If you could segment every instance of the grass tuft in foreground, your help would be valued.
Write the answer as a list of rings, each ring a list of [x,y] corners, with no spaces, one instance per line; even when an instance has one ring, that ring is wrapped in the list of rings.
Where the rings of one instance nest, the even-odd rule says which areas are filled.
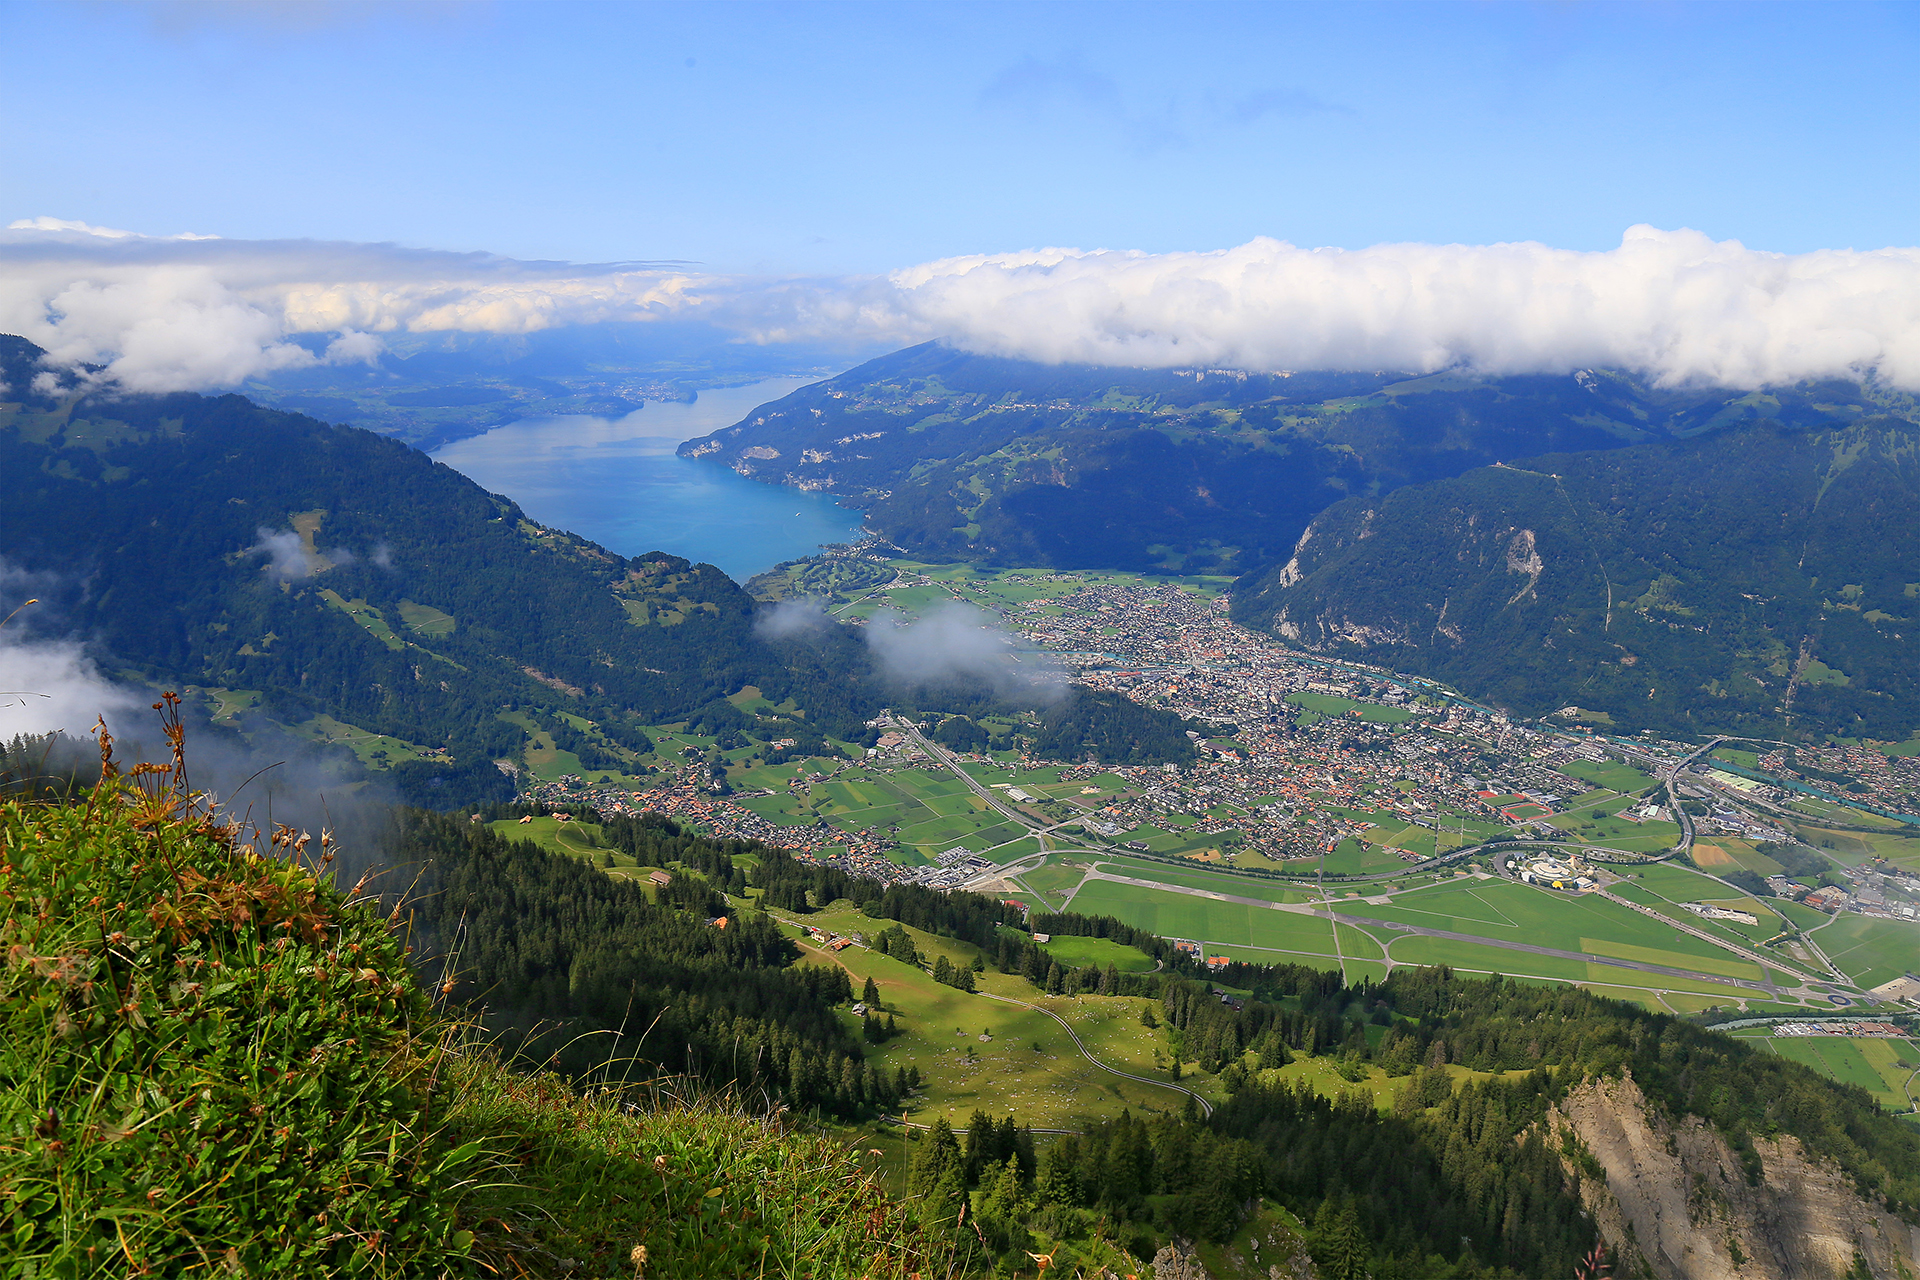
[[[694,1276],[933,1277],[951,1269],[849,1154],[737,1107],[652,1093],[580,1092],[562,1078],[514,1073],[430,1004],[385,921],[308,866],[309,837],[285,828],[266,834],[219,820],[188,790],[177,719],[166,716],[176,758],[119,776],[106,751],[102,782],[73,802],[0,801],[0,1272],[10,1277],[175,1276]]]

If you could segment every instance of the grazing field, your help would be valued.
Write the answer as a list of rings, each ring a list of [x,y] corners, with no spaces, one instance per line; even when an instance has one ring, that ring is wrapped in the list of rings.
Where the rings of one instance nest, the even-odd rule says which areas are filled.
[[[1913,1108],[1904,1084],[1916,1067],[1920,1067],[1920,1052],[1910,1040],[1857,1039],[1835,1036],[1772,1036],[1764,1042],[1778,1055],[1801,1063],[1841,1083],[1856,1085],[1870,1093],[1888,1111],[1905,1112]]]
[[[1656,780],[1634,767],[1615,761],[1593,761],[1577,760],[1556,767],[1558,771],[1568,776],[1589,782],[1596,787],[1625,795],[1645,790],[1656,785]]]
[[[1043,948],[1062,963],[1078,967],[1097,966],[1103,969],[1110,964],[1120,972],[1138,973],[1154,970],[1156,963],[1151,957],[1135,948],[1101,938],[1057,935]]]
[[[1874,986],[1911,972],[1920,972],[1920,924],[1840,914],[1811,936],[1834,963],[1862,987]]]
[[[812,947],[797,926],[787,926],[809,963],[838,964],[848,971],[857,992],[870,975],[879,989],[882,1017],[892,1015],[902,1033],[869,1055],[877,1070],[910,1065],[920,1069],[925,1089],[909,1116],[917,1124],[942,1116],[961,1129],[976,1108],[1000,1115],[1010,1110],[1034,1127],[1081,1128],[1090,1120],[1115,1116],[1125,1107],[1137,1114],[1178,1111],[1186,1096],[1170,1087],[1115,1076],[1087,1062],[1062,1026],[1044,1013],[992,998],[997,995],[1050,1009],[1065,1019],[1100,1061],[1147,1077],[1166,1076],[1171,1046],[1166,1028],[1147,1029],[1139,1015],[1150,1002],[1136,997],[1043,997],[1022,979],[988,970],[978,976],[981,993],[968,994],[935,982],[927,972],[858,945],[830,956]],[[872,920],[843,904],[805,916],[806,922],[835,932],[873,934],[890,922]],[[909,929],[916,946],[931,961],[942,954],[954,963],[969,964],[978,953],[971,945]],[[1210,1091],[1213,1077],[1201,1075],[1182,1082],[1203,1092]],[[842,1012],[851,1027],[858,1028],[851,1014]]]
[[[1332,924],[1322,918],[1277,911],[1241,903],[1222,902],[1192,895],[1096,880],[1084,886],[1074,900],[1075,911],[1087,915],[1108,915],[1166,938],[1198,940],[1225,949],[1239,947],[1323,957],[1333,956]]]

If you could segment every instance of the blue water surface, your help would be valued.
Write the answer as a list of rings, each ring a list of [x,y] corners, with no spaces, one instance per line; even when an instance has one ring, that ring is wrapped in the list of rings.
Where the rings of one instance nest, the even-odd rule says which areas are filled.
[[[838,506],[832,497],[747,480],[719,463],[674,457],[678,443],[741,420],[756,408],[814,380],[782,378],[737,388],[701,392],[694,403],[653,402],[621,419],[560,415],[525,419],[449,445],[431,455],[490,490],[515,500],[533,520],[582,535],[625,557],[658,550],[715,565],[740,581],[785,560],[814,553],[822,543],[851,541],[860,537],[861,512]]]

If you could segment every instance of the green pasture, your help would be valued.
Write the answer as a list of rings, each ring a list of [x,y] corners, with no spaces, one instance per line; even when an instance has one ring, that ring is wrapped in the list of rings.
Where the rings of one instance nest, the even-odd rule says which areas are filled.
[[[452,634],[457,627],[454,616],[436,608],[404,599],[397,602],[397,609],[406,628],[418,634],[436,637]]]
[[[1576,760],[1556,767],[1557,771],[1567,776],[1590,782],[1593,786],[1625,795],[1639,792],[1656,785],[1656,780],[1630,765],[1611,760],[1599,761]]]
[[[1318,900],[1318,894],[1298,886],[1281,885],[1267,878],[1210,872],[1197,866],[1191,870],[1162,863],[1105,854],[1096,857],[1089,855],[1086,859],[1108,873],[1150,880],[1166,885],[1282,903],[1304,903]]]
[[[1884,920],[1843,913],[1835,917],[1813,937],[1832,962],[1862,987],[1871,987],[1920,969],[1920,924],[1904,921]]]
[[[891,1013],[904,1034],[868,1052],[877,1070],[917,1065],[925,1082],[924,1101],[912,1111],[915,1123],[927,1123],[940,1114],[960,1128],[976,1108],[998,1114],[1011,1109],[1021,1120],[1042,1127],[1081,1127],[1083,1121],[1116,1115],[1124,1106],[1136,1114],[1175,1111],[1186,1098],[1172,1088],[1115,1077],[1085,1061],[1059,1023],[1041,1012],[990,998],[989,993],[1048,1008],[1064,1016],[1099,1060],[1144,1075],[1164,1074],[1168,1050],[1166,1029],[1149,1030],[1139,1022],[1144,999],[1083,996],[1074,999],[1041,997],[1022,979],[988,970],[977,977],[982,993],[967,994],[933,981],[929,973],[859,946],[830,956],[813,949],[797,928],[788,928],[810,963],[836,963],[847,969],[857,991],[871,975],[879,988],[882,1016]],[[806,922],[835,932],[873,934],[886,924],[839,905],[808,915]],[[958,964],[970,964],[978,950],[966,944],[908,929],[929,964],[939,954]]]
[[[211,701],[210,716],[216,723],[232,723],[240,714],[255,708],[260,704],[263,695],[258,691],[221,688],[216,687],[201,690]]]
[[[1616,967],[1600,961],[1587,962],[1527,953],[1463,941],[1408,936],[1392,943],[1391,952],[1395,965],[1446,965],[1467,971],[1544,979],[1585,986],[1593,984],[1618,990],[1686,992],[1714,996],[1720,1004],[1735,1005],[1751,993],[1746,989],[1704,980],[1649,973]]]
[[[371,769],[383,769],[420,756],[419,748],[406,740],[368,731],[325,715],[321,715],[289,727],[296,733],[318,742],[345,747],[353,752],[363,765]]]
[[[1079,883],[1085,876],[1085,867],[1051,861],[1032,871],[1023,873],[1019,877],[1020,881],[1037,892],[1045,894],[1057,894]]]
[[[1340,905],[1346,913],[1497,939],[1634,960],[1709,973],[1759,978],[1758,967],[1702,940],[1678,932],[1632,910],[1593,895],[1572,896],[1505,881],[1471,879],[1396,895],[1389,906],[1352,901]]]
[[[1300,691],[1288,695],[1286,701],[1316,715],[1329,718],[1349,715],[1355,711],[1359,712],[1357,718],[1365,722],[1393,724],[1404,723],[1414,718],[1413,712],[1403,708],[1361,701],[1338,696]]]
[[[1314,956],[1333,955],[1332,924],[1323,918],[1237,903],[1222,902],[1193,895],[1094,880],[1081,888],[1074,898],[1074,911],[1086,915],[1108,915],[1166,938],[1196,939],[1223,950],[1249,947]]]
[[[1777,1055],[1803,1064],[1840,1083],[1853,1084],[1869,1092],[1887,1111],[1904,1112],[1913,1108],[1904,1083],[1920,1062],[1920,1051],[1908,1040],[1857,1039],[1835,1036],[1767,1037],[1765,1044]]]
[[[1135,948],[1103,938],[1057,935],[1042,948],[1061,963],[1078,967],[1094,966],[1104,969],[1111,963],[1119,972],[1137,973],[1154,970],[1155,961],[1149,956]]]
[[[1342,840],[1320,860],[1308,865],[1314,870],[1324,869],[1325,874],[1346,876],[1378,874],[1406,868],[1408,864],[1392,849],[1377,845],[1368,844],[1349,836]]]

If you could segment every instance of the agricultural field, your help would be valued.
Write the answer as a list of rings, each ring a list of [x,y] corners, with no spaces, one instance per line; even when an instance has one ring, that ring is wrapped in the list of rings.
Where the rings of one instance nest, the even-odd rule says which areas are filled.
[[[1850,866],[1878,857],[1911,871],[1920,872],[1920,834],[1906,835],[1906,831],[1920,831],[1905,824],[1883,831],[1839,831],[1804,823],[1799,825],[1796,833],[1804,841]]]
[[[1585,793],[1566,802],[1562,810],[1549,819],[1550,823],[1584,844],[1641,852],[1659,852],[1672,847],[1680,838],[1677,824],[1661,821],[1632,821],[1618,815],[1633,804],[1626,795],[1603,788]]]
[[[789,790],[786,782],[794,776],[793,766],[762,766],[742,772],[733,784],[744,789],[773,788],[774,795],[740,797],[738,803],[777,825],[807,826],[825,817],[841,828],[895,840],[914,856],[899,859],[911,863],[930,861],[933,855],[960,846],[978,853],[1024,839],[1027,830],[1002,815],[950,774],[924,769],[881,770],[859,765],[832,779]],[[805,772],[829,772],[845,762],[819,761],[826,769],[803,768]]]
[[[975,976],[982,991],[970,995],[936,982],[924,971],[856,945],[830,957],[812,947],[797,927],[788,927],[809,963],[838,963],[847,969],[857,991],[871,975],[879,990],[883,1015],[892,1014],[903,1033],[869,1055],[877,1070],[917,1065],[925,1082],[924,1097],[910,1115],[914,1123],[929,1123],[939,1114],[961,1129],[975,1109],[1014,1114],[1037,1127],[1079,1128],[1085,1120],[1115,1116],[1124,1106],[1136,1114],[1178,1111],[1186,1096],[1172,1087],[1117,1077],[1087,1062],[1058,1021],[1007,1000],[1045,1007],[1066,1020],[1098,1060],[1145,1077],[1167,1076],[1171,1044],[1165,1027],[1146,1028],[1139,1015],[1152,1002],[1139,998],[1083,996],[1074,998],[1042,996],[1022,979],[988,970]],[[806,923],[841,933],[874,934],[890,922],[872,920],[841,903],[806,916]],[[918,949],[930,960],[943,954],[952,962],[970,965],[978,950],[967,944],[909,929]],[[1213,1093],[1212,1077],[1198,1075],[1182,1082],[1204,1093]]]
[[[1920,1049],[1912,1040],[1818,1036],[1774,1036],[1764,1037],[1765,1044],[1776,1054],[1801,1063],[1834,1080],[1866,1089],[1884,1109],[1894,1113],[1914,1111],[1914,1096],[1907,1087],[1920,1063]]]
[[[1614,760],[1598,761],[1576,760],[1557,766],[1558,771],[1568,776],[1591,783],[1595,788],[1604,789],[1623,795],[1638,793],[1656,785],[1656,780],[1632,766]]]
[[[1046,581],[1056,573],[1046,568],[985,569],[967,564],[932,564],[899,558],[886,563],[910,581],[907,585],[855,593],[852,602],[834,611],[841,618],[869,617],[888,609],[913,617],[940,603],[958,601],[1001,612],[1038,600],[1051,600],[1071,593],[1084,585],[1112,584],[1132,586],[1155,586],[1173,583],[1211,598],[1229,588],[1231,576],[1179,576],[1079,569],[1054,581]]]
[[[1096,966],[1102,968],[1112,965],[1120,972],[1132,973],[1149,972],[1156,967],[1153,959],[1138,949],[1101,938],[1061,935],[1044,945],[1044,949],[1062,963],[1077,967]]]
[[[1714,836],[1695,839],[1690,851],[1693,862],[1702,869],[1716,874],[1723,870],[1744,869],[1765,876],[1779,874],[1784,870],[1779,863],[1759,852],[1753,842],[1726,836]]]
[[[1367,723],[1399,724],[1412,720],[1415,713],[1404,708],[1356,700],[1339,696],[1300,691],[1288,695],[1285,701],[1301,708],[1301,717],[1313,717],[1303,723],[1310,723],[1314,720],[1358,714],[1354,717]]]
[[[1630,869],[1631,878],[1611,887],[1610,891],[1625,899],[1654,907],[1675,919],[1742,945],[1752,945],[1776,936],[1787,921],[1775,908],[1776,900],[1755,898],[1714,879],[1671,862]],[[1702,919],[1678,908],[1678,903],[1697,902],[1748,912],[1758,917],[1759,924],[1749,926],[1737,921]]]
[[[1208,954],[1224,954],[1265,963],[1292,962],[1301,957],[1326,961],[1335,957],[1331,923],[1320,917],[1277,911],[1244,903],[1223,902],[1193,895],[1104,881],[1094,881],[1084,885],[1074,899],[1074,911],[1086,915],[1107,915],[1169,939],[1190,939],[1202,942]]]
[[[1835,964],[1860,986],[1871,987],[1911,972],[1920,972],[1920,924],[1841,914],[1809,934]]]

